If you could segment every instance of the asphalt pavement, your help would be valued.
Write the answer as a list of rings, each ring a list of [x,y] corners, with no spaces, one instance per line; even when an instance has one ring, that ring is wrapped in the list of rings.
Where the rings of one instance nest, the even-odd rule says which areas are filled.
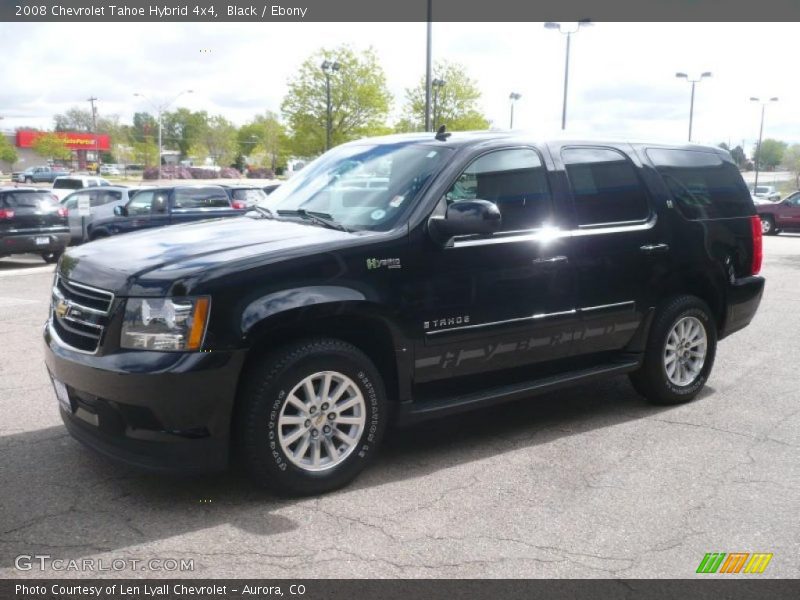
[[[800,577],[800,373],[797,354],[800,325],[800,234],[765,239],[767,290],[752,325],[721,343],[709,385],[694,403],[671,408],[650,406],[637,396],[624,377],[391,432],[380,457],[354,484],[334,494],[298,500],[278,499],[235,474],[185,478],[146,475],[98,457],[65,434],[42,360],[41,328],[46,315],[53,268],[36,257],[0,260],[0,539],[0,577],[339,577],[560,577],[691,578],[707,552],[766,552],[774,555],[762,577]],[[14,568],[19,555],[46,555],[58,560],[128,561],[121,571],[64,571]],[[157,565],[131,561],[193,560],[194,571],[154,571]]]

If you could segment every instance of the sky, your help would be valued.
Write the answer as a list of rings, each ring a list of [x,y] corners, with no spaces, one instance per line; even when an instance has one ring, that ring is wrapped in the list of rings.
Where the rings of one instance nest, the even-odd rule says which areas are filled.
[[[88,108],[87,98],[95,95],[100,114],[117,114],[128,123],[135,111],[152,110],[135,92],[162,103],[188,88],[195,93],[179,97],[174,105],[221,114],[240,125],[265,110],[279,112],[287,81],[307,56],[319,48],[348,44],[357,50],[373,46],[385,71],[390,91],[394,94],[393,119],[401,112],[406,88],[414,86],[424,74],[426,23],[2,23],[3,67],[0,72],[0,129],[13,129],[20,126],[52,127],[54,115],[76,105]],[[709,70],[714,75],[696,85],[693,141],[701,143],[744,143],[748,154],[758,135],[761,107],[749,97],[780,98],[767,106],[764,136],[800,143],[800,79],[794,74],[798,27],[797,23],[598,23],[572,36],[567,121],[567,132],[642,140],[684,141],[688,132],[690,84],[674,76],[679,70],[693,76]],[[495,128],[509,126],[509,92],[523,94],[515,109],[515,127],[550,136],[560,129],[564,68],[565,36],[538,23],[434,23],[433,28],[433,57],[462,63],[482,91],[481,106]]]

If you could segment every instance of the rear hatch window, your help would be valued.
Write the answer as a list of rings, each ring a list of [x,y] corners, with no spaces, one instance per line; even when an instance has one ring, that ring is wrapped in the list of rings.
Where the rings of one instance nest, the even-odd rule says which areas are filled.
[[[18,190],[5,195],[5,207],[15,209],[27,208],[36,209],[50,209],[58,207],[58,198],[49,192],[41,191]]]
[[[53,185],[53,189],[68,189],[75,190],[84,188],[83,181],[79,179],[68,179],[56,179]]]
[[[755,212],[751,196],[738,170],[733,163],[726,161],[717,153],[692,150],[660,149],[646,149],[646,154],[661,175],[680,211],[688,218],[697,220],[752,216]]]

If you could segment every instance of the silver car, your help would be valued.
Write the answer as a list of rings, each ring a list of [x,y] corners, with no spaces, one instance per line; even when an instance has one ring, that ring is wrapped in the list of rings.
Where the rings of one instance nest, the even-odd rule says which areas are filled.
[[[127,204],[130,199],[141,187],[105,186],[88,188],[74,192],[63,199],[60,204],[67,209],[67,213],[71,239],[71,243],[80,243],[88,241],[87,233],[89,224],[95,219],[101,219],[114,216],[114,206]],[[88,198],[90,209],[90,215],[81,217],[78,209],[80,198]]]

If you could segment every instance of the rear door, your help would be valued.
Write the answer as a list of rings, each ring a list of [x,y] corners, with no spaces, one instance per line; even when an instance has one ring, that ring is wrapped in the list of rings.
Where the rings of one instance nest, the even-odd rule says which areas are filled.
[[[216,186],[206,186],[202,187],[193,187],[177,188],[173,190],[170,219],[171,223],[176,224],[212,218],[230,216],[244,212],[232,208],[228,193],[223,188]]]
[[[577,350],[581,355],[623,349],[632,338],[648,310],[655,302],[652,283],[668,262],[672,241],[665,223],[657,218],[644,182],[640,179],[638,158],[623,147],[579,145],[565,145],[554,149],[554,155],[571,196],[573,213],[574,265],[577,282],[577,302],[582,327],[576,336]]]
[[[800,229],[800,193],[795,193],[784,200],[782,204],[776,212],[776,224],[779,228],[796,229]]]

